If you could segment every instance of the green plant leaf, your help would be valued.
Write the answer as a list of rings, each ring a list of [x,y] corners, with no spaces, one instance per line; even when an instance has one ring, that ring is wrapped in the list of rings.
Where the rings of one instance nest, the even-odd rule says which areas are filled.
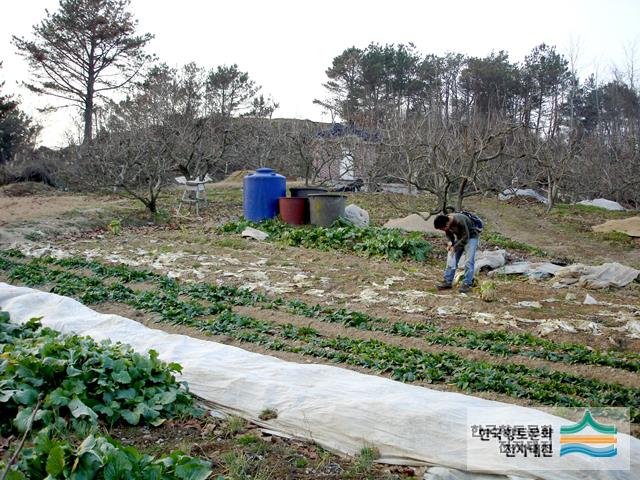
[[[16,401],[24,405],[31,405],[35,403],[38,395],[38,391],[34,388],[26,384],[22,384],[16,391],[13,397]]]
[[[136,390],[132,388],[128,388],[130,389],[119,390],[116,394],[115,398],[120,399],[125,399],[129,400],[135,398],[136,394]]]
[[[68,406],[70,410],[73,417],[78,418],[84,416],[89,416],[93,420],[97,420],[97,415],[91,408],[85,405],[79,398],[75,397],[70,401]]]
[[[19,411],[14,420],[16,427],[19,432],[23,432],[27,430],[29,421],[31,416],[33,412],[33,407],[25,407]]]
[[[157,418],[151,420],[147,423],[150,423],[152,426],[157,427],[163,424],[166,420],[166,419],[161,417],[157,417]]]
[[[65,396],[61,389],[56,389],[51,392],[47,397],[48,403],[54,406],[64,406],[68,404],[70,400],[67,396]]]
[[[46,472],[51,476],[55,477],[63,473],[65,464],[65,457],[63,448],[57,444],[49,453],[47,459],[46,468]]]
[[[83,441],[78,448],[76,452],[76,456],[80,456],[86,453],[94,448],[96,444],[96,440],[94,436],[92,435],[88,435]]]
[[[133,411],[126,409],[120,412],[121,416],[130,424],[132,425],[136,425],[139,423],[140,419],[140,413],[137,411]]]
[[[157,402],[163,405],[171,404],[171,403],[175,402],[176,398],[176,393],[178,393],[174,390],[169,390],[169,391],[162,393],[158,399],[157,398]]]
[[[114,450],[106,459],[106,465],[104,469],[104,480],[123,480],[127,478],[133,467],[125,453],[119,450]]]
[[[120,370],[122,371],[113,372],[111,376],[116,381],[120,383],[127,384],[131,383],[131,378],[129,374],[126,370]]]
[[[8,480],[26,480],[26,479],[25,475],[21,472],[17,470],[10,470],[6,478]],[[0,312],[0,313],[4,313],[2,312]]]
[[[187,462],[176,466],[175,471],[176,477],[182,480],[204,480],[211,474],[211,468],[209,463],[196,459],[190,458]]]
[[[18,390],[4,390],[0,391],[0,402],[3,403],[8,402],[13,396],[17,391]]]

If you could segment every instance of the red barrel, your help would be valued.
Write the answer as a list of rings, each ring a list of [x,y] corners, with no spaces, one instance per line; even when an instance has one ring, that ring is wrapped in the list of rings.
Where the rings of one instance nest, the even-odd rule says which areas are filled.
[[[282,220],[287,223],[293,225],[301,225],[307,223],[308,215],[308,199],[303,197],[279,197],[279,209]]]

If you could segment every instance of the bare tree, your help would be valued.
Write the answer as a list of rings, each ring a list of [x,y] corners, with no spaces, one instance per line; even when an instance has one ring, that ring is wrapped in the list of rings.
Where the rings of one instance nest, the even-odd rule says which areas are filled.
[[[426,126],[428,121],[428,116],[405,116],[394,114],[387,120],[385,129],[384,152],[388,159],[388,164],[392,164],[396,167],[388,170],[387,177],[391,180],[403,183],[408,186],[409,191],[416,186],[417,177],[423,163],[427,161],[431,152],[426,138],[427,132]]]
[[[220,115],[209,102],[206,92],[206,72],[194,63],[189,63],[178,71],[161,64],[151,70],[144,83],[144,90],[148,102],[156,108],[158,117],[162,119],[162,127],[166,134],[162,139],[168,154],[174,162],[175,170],[185,176],[187,180],[203,179],[217,167],[229,143],[229,129],[227,120]]]
[[[139,201],[154,215],[158,209],[158,199],[162,190],[171,182],[176,166],[169,150],[163,118],[157,114],[163,107],[157,102],[158,98],[151,98],[143,93],[139,95],[117,104],[111,104],[106,127],[96,138],[88,148],[88,154],[79,155],[77,169],[83,186],[117,193]]]
[[[103,129],[98,134],[88,153],[96,162],[96,167],[90,167],[83,158],[79,158],[79,169],[85,185],[117,192],[140,201],[152,213],[157,212],[157,201],[162,190],[171,183],[177,172],[183,173],[188,180],[204,177],[218,161],[225,148],[226,130],[220,131],[220,115],[206,115],[206,105],[203,93],[204,83],[202,70],[193,64],[189,64],[180,71],[161,65],[152,68],[143,82],[132,89],[127,99],[117,103],[109,102]]]
[[[447,124],[440,118],[432,116],[398,119],[386,133],[387,138],[385,142],[388,152],[395,160],[395,178],[415,187],[420,191],[429,192],[437,198],[438,210],[443,211],[454,201],[456,210],[461,210],[465,198],[483,193],[489,189],[494,189],[495,185],[480,182],[482,173],[492,164],[509,160],[510,156],[506,154],[505,148],[519,126],[503,120],[490,121],[483,117],[475,116],[469,121],[450,119]]]
[[[327,167],[329,163],[333,160],[333,156],[329,154],[327,149],[323,149],[321,140],[318,137],[318,133],[322,128],[318,123],[308,120],[304,120],[299,122],[295,122],[290,130],[286,132],[286,136],[295,167],[299,174],[305,181],[305,185],[309,186],[310,182],[315,183],[320,172]]]
[[[281,130],[281,125],[277,122],[261,118],[243,118],[241,119],[234,119],[235,138],[237,139],[236,150],[236,154],[243,158],[247,167],[259,168],[275,164],[274,152],[280,150],[280,146],[284,141],[284,134]]]
[[[573,172],[572,169],[579,158],[582,148],[575,134],[560,135],[553,138],[544,138],[536,135],[532,132],[524,132],[520,144],[528,158],[533,160],[538,172],[538,182],[545,187],[547,195],[547,213],[553,209],[559,199],[562,190],[566,185],[568,179]]]

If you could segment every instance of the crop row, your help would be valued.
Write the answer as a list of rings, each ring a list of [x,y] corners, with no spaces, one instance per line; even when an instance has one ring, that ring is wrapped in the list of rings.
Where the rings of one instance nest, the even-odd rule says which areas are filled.
[[[254,343],[275,351],[284,351],[328,359],[333,361],[362,367],[390,375],[394,379],[406,382],[446,383],[454,385],[469,392],[489,391],[527,399],[550,405],[575,406],[599,405],[631,407],[634,421],[640,420],[640,389],[620,386],[567,373],[515,364],[498,364],[485,361],[471,360],[450,352],[436,353],[390,345],[376,340],[361,340],[344,337],[325,338],[312,328],[259,320],[227,310],[215,316],[203,318],[169,315],[161,319],[174,324],[186,324],[210,335],[227,335],[240,341]]]
[[[103,266],[97,262],[80,259],[66,259],[58,260],[48,257],[33,260],[27,264],[11,262],[0,257],[0,269],[8,270],[10,279],[21,281],[31,287],[51,282],[57,282],[52,291],[59,294],[78,297],[83,303],[97,303],[110,299],[114,301],[125,301],[118,298],[118,284],[111,284],[109,293],[102,287],[100,279],[75,275],[68,272],[43,268],[42,265],[52,264],[57,266],[90,269],[98,273],[100,278],[114,277],[125,282],[129,279],[141,280],[150,278],[157,283],[162,290],[186,295],[194,300],[203,300],[210,303],[207,314],[213,314],[236,305],[255,305],[263,308],[282,309],[293,314],[363,330],[379,331],[396,336],[423,338],[428,344],[452,346],[484,351],[497,356],[519,355],[556,362],[589,364],[607,366],[636,372],[640,371],[640,355],[631,353],[614,351],[602,352],[581,344],[569,343],[559,343],[537,337],[529,333],[513,333],[505,331],[475,331],[462,328],[444,329],[431,323],[391,321],[385,318],[371,316],[365,313],[341,308],[332,308],[319,305],[311,306],[299,300],[286,301],[280,298],[273,299],[247,290],[201,283],[182,285],[172,279],[148,272],[134,270],[124,266]],[[196,303],[192,303],[192,308],[199,308]]]
[[[341,309],[331,309],[320,305],[310,306],[300,301],[296,300],[287,302],[276,302],[273,307],[278,309],[282,305],[288,312],[331,323],[336,323],[365,330],[381,331],[394,336],[417,337],[423,338],[428,344],[452,346],[484,351],[497,356],[519,355],[551,361],[575,364],[579,363],[614,367],[640,373],[640,355],[631,353],[614,351],[604,352],[593,349],[585,345],[573,343],[559,343],[537,337],[529,333],[513,333],[505,331],[475,331],[459,327],[446,329],[428,323],[416,322],[390,322],[384,318],[372,317],[364,313]]]
[[[453,384],[467,391],[490,391],[533,400],[546,404],[571,406],[588,405],[631,406],[634,419],[639,420],[640,389],[625,387],[596,380],[587,379],[571,374],[513,364],[501,364],[467,359],[454,353],[433,353],[390,345],[374,340],[357,340],[344,337],[324,338],[312,329],[276,324],[238,315],[231,311],[231,305],[226,299],[216,302],[210,300],[217,287],[189,286],[182,287],[174,281],[164,282],[164,287],[157,291],[138,292],[119,284],[99,287],[93,283],[96,279],[90,279],[94,299],[123,302],[137,309],[157,313],[164,322],[187,325],[210,334],[225,334],[242,341],[258,343],[272,350],[284,350],[364,367],[388,374],[399,380]],[[211,303],[205,306],[192,300],[184,301],[179,297],[190,291]],[[256,299],[247,297],[248,293],[243,291],[244,301],[251,302]],[[87,295],[78,290],[74,293],[80,298]],[[238,305],[243,303],[227,290]],[[379,318],[376,329],[385,323]]]
[[[383,257],[393,260],[401,260],[406,259],[424,262],[431,251],[431,246],[419,232],[405,232],[398,229],[390,229],[378,227],[355,227],[351,223],[341,220],[337,221],[329,227],[310,226],[300,227],[294,227],[278,220],[267,220],[258,224],[245,220],[241,220],[237,222],[231,222],[220,227],[219,231],[223,233],[241,233],[247,226],[257,228],[269,234],[269,240],[276,241],[289,246],[312,248],[324,250],[342,250],[356,253],[371,257]]]
[[[52,437],[50,430],[46,428],[39,431],[31,446],[25,447],[16,463],[8,467],[0,460],[0,469],[8,468],[6,480],[45,479],[49,480],[68,479],[102,479],[107,480],[130,479],[197,480],[205,480],[211,476],[211,464],[178,451],[156,458],[140,452],[132,446],[126,446],[108,437],[92,434],[77,442],[69,437]]]

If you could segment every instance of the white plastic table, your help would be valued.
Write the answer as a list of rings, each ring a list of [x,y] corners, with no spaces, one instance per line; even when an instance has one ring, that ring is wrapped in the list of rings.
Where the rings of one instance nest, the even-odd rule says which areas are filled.
[[[183,204],[195,205],[196,215],[199,215],[199,210],[201,205],[206,207],[207,203],[205,181],[200,181],[197,180],[193,181],[186,181],[183,185],[183,192],[177,211],[178,215]]]

